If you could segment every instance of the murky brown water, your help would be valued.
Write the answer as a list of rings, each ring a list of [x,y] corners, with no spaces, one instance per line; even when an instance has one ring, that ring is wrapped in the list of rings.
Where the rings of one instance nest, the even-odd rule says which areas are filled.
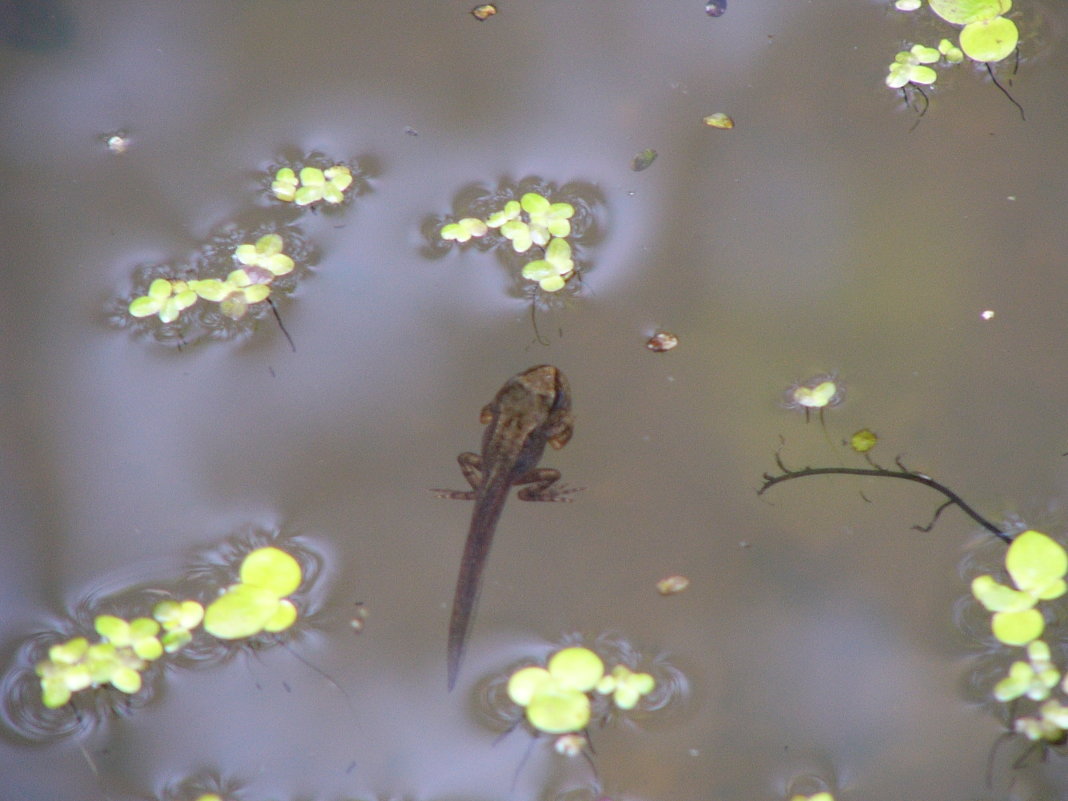
[[[798,774],[820,775],[844,798],[1062,798],[1068,785],[1062,757],[1017,773],[1003,757],[989,791],[983,774],[1001,724],[964,692],[978,645],[961,633],[953,608],[967,586],[958,564],[985,537],[953,509],[925,536],[908,527],[928,520],[940,498],[918,486],[818,477],[754,495],[783,434],[787,464],[839,462],[818,425],[778,406],[787,383],[837,369],[850,394],[825,420],[832,441],[868,425],[883,437],[877,452],[943,479],[996,521],[1009,512],[1063,536],[1065,373],[1059,359],[1067,339],[1068,67],[1063,8],[1017,1],[1043,20],[1040,57],[1024,61],[1012,87],[1028,121],[982,75],[962,71],[918,124],[881,81],[910,26],[881,3],[738,1],[714,20],[697,0],[682,2],[502,2],[497,17],[476,23],[466,2],[54,3],[59,23],[10,36],[0,56],[6,282],[2,304],[2,646],[7,666],[23,642],[109,594],[177,580],[192,561],[247,525],[298,537],[326,563],[314,593],[320,612],[290,646],[164,672],[146,703],[83,734],[30,745],[10,733],[0,746],[3,799],[177,798],[184,777],[222,776],[247,799],[592,797],[590,765],[560,758],[519,730],[502,739],[479,695],[484,681],[575,631],[591,640],[609,632],[683,673],[689,690],[663,710],[591,733],[604,795],[632,799],[778,799]],[[268,316],[247,339],[170,348],[108,325],[108,305],[129,294],[138,265],[183,262],[226,224],[270,216],[260,180],[270,165],[315,150],[365,167],[370,188],[343,211],[298,219],[316,258],[291,298],[279,304],[295,353]],[[574,441],[544,460],[585,490],[569,505],[509,503],[501,523],[459,686],[445,692],[445,629],[470,507],[435,499],[426,488],[463,486],[454,456],[479,444],[478,411],[508,376],[541,361],[558,365],[571,380],[577,419]],[[565,307],[538,313],[542,346],[495,255],[469,250],[427,259],[421,225],[448,213],[463,187],[529,178],[596,188],[601,240],[588,247],[584,291]],[[660,325],[681,337],[677,350],[652,355],[643,342]],[[673,572],[692,579],[685,594],[662,599],[653,584]],[[127,129],[130,151],[111,155],[100,135]],[[633,156],[651,146],[660,156],[646,171],[631,171]],[[734,116],[732,132],[700,124],[714,110]],[[347,625],[359,602],[371,613],[360,635]]]

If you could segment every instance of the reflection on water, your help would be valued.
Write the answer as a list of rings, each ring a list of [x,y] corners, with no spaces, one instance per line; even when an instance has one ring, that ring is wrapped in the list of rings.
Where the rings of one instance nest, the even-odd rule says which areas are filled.
[[[1004,730],[986,695],[1005,657],[988,652],[983,620],[953,611],[973,574],[993,570],[1001,543],[959,570],[971,523],[948,514],[926,535],[908,528],[930,518],[931,497],[904,482],[786,484],[770,500],[754,494],[783,436],[798,465],[850,457],[838,444],[863,427],[879,433],[879,449],[944,480],[991,520],[1015,511],[1033,527],[1062,534],[1064,371],[1050,367],[1067,336],[1064,208],[1068,205],[1065,9],[1031,0],[1014,5],[1024,47],[1011,90],[1027,111],[1027,122],[972,65],[942,74],[921,125],[882,80],[911,23],[885,3],[743,3],[712,19],[700,3],[505,4],[483,23],[466,6],[402,2],[385,15],[331,2],[149,3],[130,9],[89,0],[49,6],[46,21],[4,18],[3,184],[7,193],[2,363],[0,637],[5,664],[5,793],[27,799],[191,798],[202,792],[272,798],[785,798],[797,776],[817,777],[843,798],[1062,798],[1068,763],[1055,748],[1017,769],[1015,745],[998,749],[990,789],[985,786],[990,747]],[[187,596],[186,555],[207,552],[202,599],[233,581],[233,553],[209,544],[241,527],[307,532],[309,591],[296,632],[258,648],[205,646],[204,660],[149,670],[141,694],[86,694],[82,713],[42,714],[32,667],[50,643],[89,632],[99,611],[138,615],[162,591]],[[496,535],[493,573],[461,686],[450,696],[442,680],[447,608],[467,514],[435,503],[429,492],[463,447],[487,382],[545,360],[570,376],[579,420],[567,472],[588,489],[567,511],[510,505]],[[659,652],[686,678],[680,702],[590,731],[596,769],[513,732],[486,707],[486,689],[512,666],[539,660],[570,631],[616,632],[645,656],[633,665],[655,674]],[[199,320],[168,349],[115,330],[107,321],[158,278],[232,271],[234,247],[277,230],[298,266],[271,286],[296,353],[254,303],[241,320]],[[515,254],[440,247],[440,225],[526,190],[527,182],[589,217],[585,237],[572,240],[582,282],[566,302],[538,306],[538,342]],[[375,190],[340,208],[300,213],[267,197],[280,166],[303,166],[314,152],[357,166]],[[783,385],[831,366],[849,380],[849,396],[818,429],[778,405]],[[660,597],[655,582],[676,573],[691,581],[685,593]],[[671,331],[679,346],[655,355],[644,344],[654,330]],[[101,135],[128,133],[126,152],[111,153]],[[702,120],[720,110],[736,122],[726,133]],[[633,155],[649,148],[657,159],[636,173]]]

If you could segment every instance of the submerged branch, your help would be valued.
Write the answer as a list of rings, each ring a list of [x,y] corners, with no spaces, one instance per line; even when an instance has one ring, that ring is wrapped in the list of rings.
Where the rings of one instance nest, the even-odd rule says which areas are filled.
[[[977,523],[1006,543],[1010,543],[1013,538],[982,516],[954,492],[944,485],[923,473],[910,470],[903,465],[899,458],[895,459],[898,469],[893,471],[870,461],[872,468],[824,467],[806,467],[796,470],[791,470],[784,465],[780,453],[776,451],[775,460],[782,473],[774,476],[768,473],[763,474],[764,482],[756,494],[761,495],[775,485],[791,479],[819,475],[853,475],[895,478],[910,481],[924,485],[940,493],[947,499],[935,512],[930,522],[926,527],[914,526],[917,530],[930,531],[944,509],[951,505],[955,505]]]

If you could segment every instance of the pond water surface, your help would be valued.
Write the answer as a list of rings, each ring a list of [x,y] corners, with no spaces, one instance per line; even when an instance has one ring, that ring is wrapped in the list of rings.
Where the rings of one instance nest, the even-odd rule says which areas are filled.
[[[6,10],[0,89],[5,283],[1,307],[0,636],[7,690],[0,797],[23,800],[191,799],[213,782],[240,799],[778,799],[822,782],[840,799],[1060,799],[1068,793],[1064,755],[1014,768],[1019,741],[988,757],[1005,724],[984,701],[993,657],[967,583],[1000,561],[1005,548],[953,508],[921,534],[942,498],[915,484],[837,477],[802,479],[756,496],[780,446],[787,466],[864,464],[838,443],[866,425],[881,435],[875,456],[940,478],[996,523],[1014,517],[1063,538],[1068,445],[1062,353],[1068,340],[1068,59],[1063,5],[1017,0],[1025,46],[1011,89],[1027,121],[978,67],[948,71],[922,120],[882,80],[904,43],[943,35],[882,3],[833,0],[733,0],[722,17],[705,15],[702,1],[500,2],[498,15],[478,23],[465,2],[78,2]],[[156,670],[149,690],[113,714],[87,709],[68,735],[24,723],[41,717],[32,697],[11,701],[11,681],[43,656],[26,645],[55,630],[70,638],[113,596],[177,585],[190,569],[260,531],[301,546],[323,565],[303,603],[312,613],[283,644]],[[445,633],[470,505],[435,498],[428,488],[464,488],[455,455],[480,444],[479,411],[508,377],[543,362],[569,376],[576,420],[572,442],[543,459],[579,491],[571,504],[508,503],[499,527],[459,684],[446,692]],[[115,325],[142,268],[186,265],[211,242],[268,222],[299,227],[308,256],[292,293],[277,303],[294,351],[270,314],[232,340],[166,344]],[[659,675],[682,677],[663,705],[592,727],[592,763],[553,754],[550,741],[507,726],[488,704],[490,680],[573,639],[621,642]],[[496,253],[433,247],[434,221],[458,217],[475,184],[490,192],[527,181],[576,190],[592,208],[580,290],[535,314]],[[313,153],[359,166],[362,190],[340,210],[286,211],[266,194],[270,170]],[[780,405],[788,384],[836,370],[848,394],[820,423]],[[680,337],[677,349],[657,355],[644,342],[660,326]],[[691,579],[685,593],[661,598],[654,583],[674,573]],[[722,110],[736,121],[732,131],[706,127],[701,118]],[[110,153],[104,138],[123,130],[128,150]],[[639,173],[631,163],[647,147],[659,156]]]

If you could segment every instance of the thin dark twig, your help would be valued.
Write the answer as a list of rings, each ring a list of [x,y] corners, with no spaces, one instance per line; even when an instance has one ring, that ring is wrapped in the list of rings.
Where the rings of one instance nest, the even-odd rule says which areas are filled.
[[[1024,110],[1022,106],[1008,91],[998,80],[990,63],[987,61],[986,66],[987,70],[993,83],[1018,109],[1021,115],[1021,120],[1026,121],[1026,118]]]
[[[925,526],[915,525],[911,528],[926,533],[930,532],[939,518],[942,512],[949,506],[953,505],[953,501],[947,500],[940,505],[935,511],[930,522]]]
[[[358,718],[358,713],[351,697],[345,688],[341,685],[330,675],[325,671],[299,654],[299,653],[288,645],[288,643],[282,642],[282,647],[307,667],[318,674],[340,692],[345,699],[348,706],[353,715]]]
[[[915,122],[909,129],[909,133],[913,132],[918,126],[929,109],[930,101],[927,95],[919,85],[909,83],[913,88],[923,99],[924,103],[921,109],[917,103],[913,106],[917,113],[917,118]]]
[[[550,342],[541,336],[536,317],[536,295],[531,298],[531,306],[530,310],[531,316],[531,320],[536,342],[543,346],[549,346]]]
[[[777,451],[774,459],[783,474],[774,476],[768,473],[763,474],[764,482],[756,494],[761,495],[775,485],[791,479],[819,475],[853,475],[896,478],[922,484],[940,493],[948,499],[937,511],[927,529],[919,527],[923,531],[929,530],[946,506],[955,505],[980,525],[1006,543],[1013,541],[1010,536],[981,515],[949,488],[925,474],[910,470],[903,465],[899,457],[894,460],[900,470],[890,470],[877,465],[873,468],[821,467],[806,467],[796,470],[787,469],[781,458],[781,454]]]
[[[532,753],[536,740],[536,736],[531,736],[528,745],[520,762],[517,766],[513,776],[512,783],[509,795],[514,795],[518,782],[518,780],[524,767]],[[498,742],[505,735],[501,735],[494,743]],[[509,734],[513,727],[503,734]]]
[[[289,333],[283,323],[274,301],[268,296],[267,301],[282,332],[290,345],[292,352],[296,352],[295,345]]]

